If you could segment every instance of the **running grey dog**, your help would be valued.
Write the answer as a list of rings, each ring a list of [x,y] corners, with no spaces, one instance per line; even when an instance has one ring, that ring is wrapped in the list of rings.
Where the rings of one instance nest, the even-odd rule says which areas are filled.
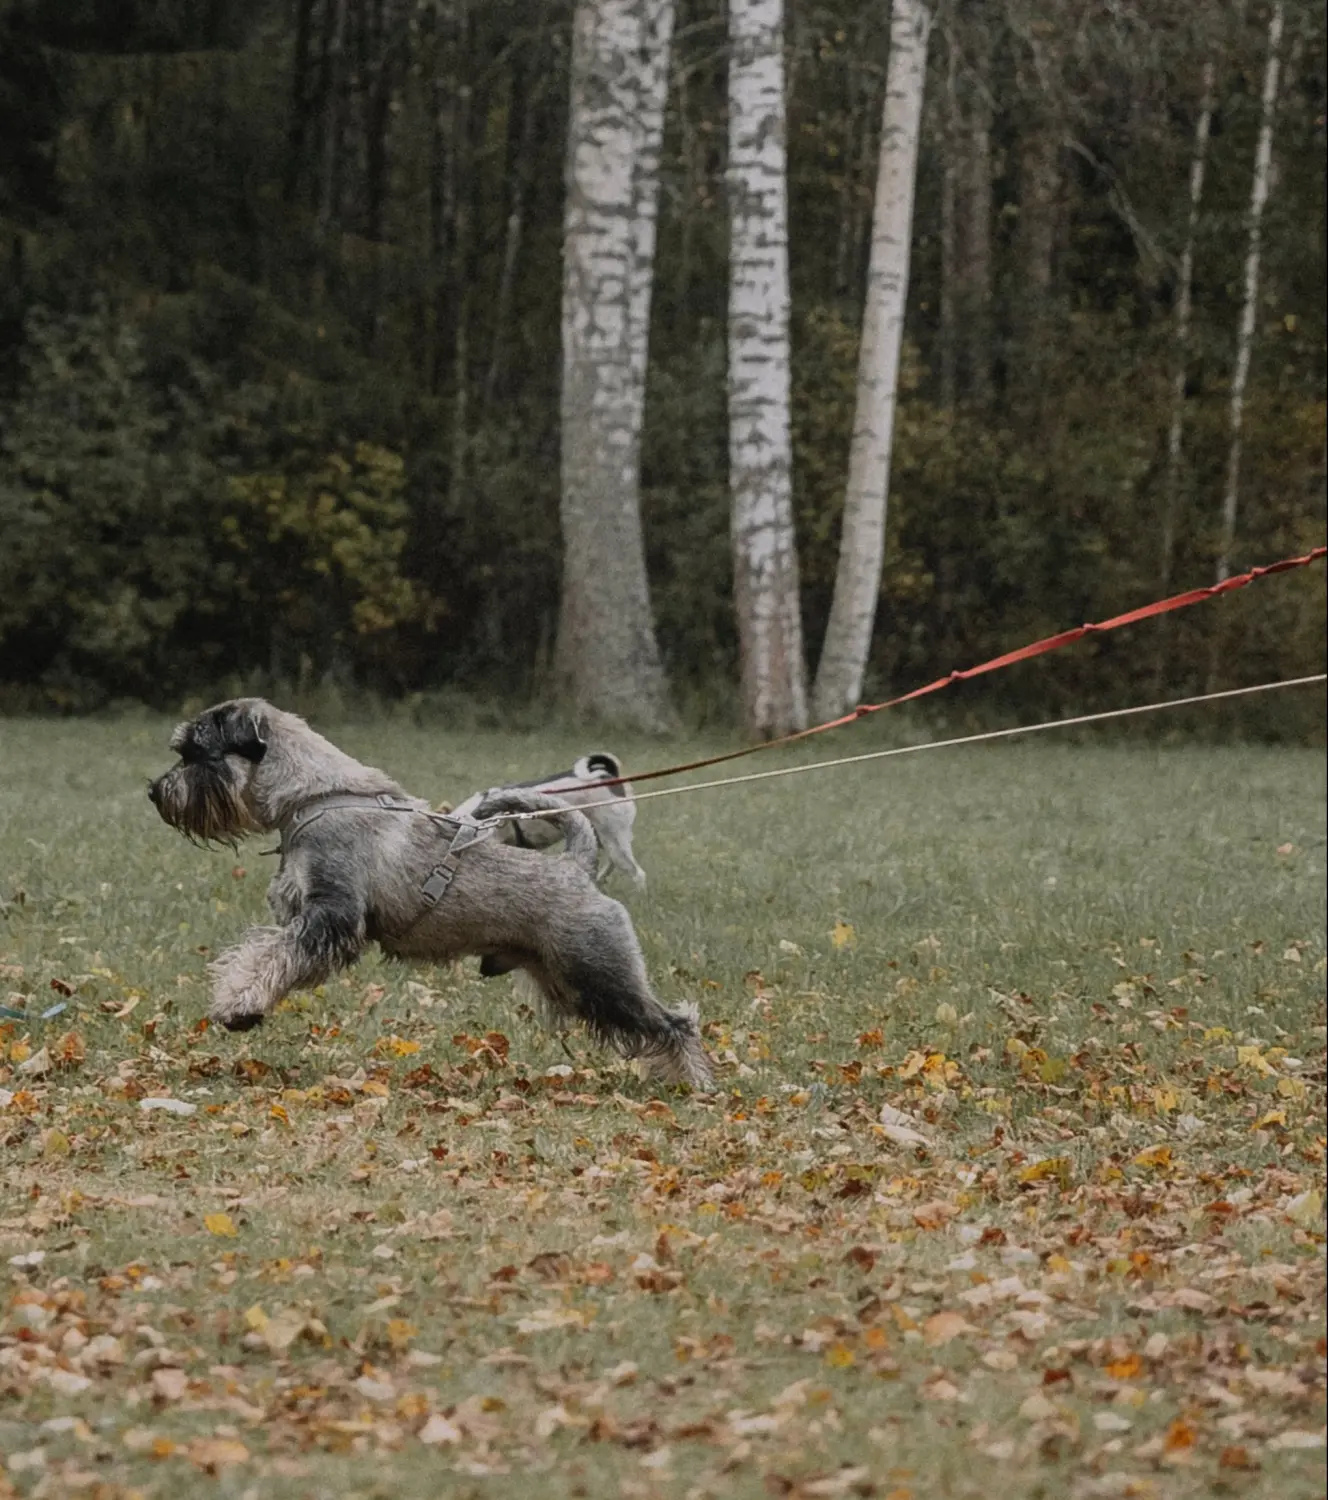
[[[601,790],[592,783],[617,780],[623,775],[620,762],[611,753],[600,751],[580,757],[571,769],[531,781],[511,783],[475,794],[450,811],[456,816],[475,816],[481,803],[513,791],[529,791],[554,798],[583,811],[599,841],[600,855],[597,879],[602,880],[615,869],[643,889],[647,877],[633,855],[632,834],[637,809],[629,786],[621,784]],[[497,837],[520,848],[547,849],[564,837],[563,820],[551,817],[507,821],[496,830]]]
[[[661,1005],[651,992],[629,913],[595,885],[596,840],[584,814],[533,791],[515,790],[492,797],[478,809],[482,817],[514,811],[543,811],[562,822],[567,853],[553,857],[503,844],[480,822],[437,814],[383,773],[344,754],[297,717],[255,697],[223,702],[176,728],[170,742],[180,761],[149,786],[149,796],[164,820],[195,841],[232,843],[247,834],[280,831],[281,863],[267,896],[278,925],[253,929],[214,962],[211,1017],[231,1031],[257,1026],[290,990],[317,985],[376,941],[389,956],[436,962],[480,954],[486,975],[518,968],[534,983],[548,1024],[558,1030],[579,1019],[596,1039],[645,1064],[648,1077],[705,1088],[712,1080],[694,1006],[674,1012]]]

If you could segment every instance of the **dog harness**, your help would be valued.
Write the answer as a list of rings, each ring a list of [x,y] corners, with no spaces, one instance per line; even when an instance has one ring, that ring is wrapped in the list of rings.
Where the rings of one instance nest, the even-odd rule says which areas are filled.
[[[440,862],[433,867],[420,886],[420,894],[427,908],[433,908],[446,893],[455,876],[461,855],[470,847],[493,836],[498,820],[477,821],[471,818],[447,815],[420,807],[410,799],[387,793],[373,794],[332,794],[311,800],[299,809],[281,831],[280,852],[283,862],[288,852],[318,818],[329,812],[342,810],[412,815],[427,818],[442,832],[451,832],[448,846]]]

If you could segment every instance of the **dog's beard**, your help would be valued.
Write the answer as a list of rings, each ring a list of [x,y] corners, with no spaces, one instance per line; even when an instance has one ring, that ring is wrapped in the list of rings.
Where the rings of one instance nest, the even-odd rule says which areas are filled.
[[[165,774],[156,785],[156,805],[162,819],[195,842],[232,845],[245,835],[260,830],[243,799],[244,779],[226,760],[178,767]]]

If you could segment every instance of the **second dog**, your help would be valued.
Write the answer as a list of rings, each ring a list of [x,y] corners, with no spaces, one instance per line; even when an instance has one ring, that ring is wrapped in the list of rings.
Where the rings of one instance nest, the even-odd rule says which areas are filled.
[[[612,869],[626,876],[640,889],[646,885],[646,875],[633,855],[632,838],[636,809],[631,789],[626,783],[601,790],[585,783],[617,780],[623,773],[619,760],[608,752],[593,752],[578,759],[571,769],[526,782],[511,783],[476,793],[451,811],[472,817],[484,801],[506,792],[522,790],[552,797],[582,811],[594,830],[600,849],[598,878],[602,881]],[[558,820],[541,818],[504,823],[496,835],[507,843],[527,848],[547,849],[564,837]]]

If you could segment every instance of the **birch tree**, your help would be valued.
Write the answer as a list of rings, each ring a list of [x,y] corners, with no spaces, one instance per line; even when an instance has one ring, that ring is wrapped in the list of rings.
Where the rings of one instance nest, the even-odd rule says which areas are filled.
[[[564,556],[557,668],[579,713],[656,730],[669,722],[666,682],[653,625],[639,502],[640,454],[660,150],[674,0],[579,0],[574,13],[564,228],[561,520]]]
[[[861,694],[880,587],[900,355],[908,282],[918,143],[932,11],[922,0],[894,0],[867,288],[859,362],[856,406],[838,564],[830,616],[816,677],[814,704],[817,717],[830,717],[849,710]]]
[[[1201,98],[1191,154],[1187,228],[1178,269],[1174,324],[1175,362],[1172,375],[1171,411],[1168,429],[1163,528],[1161,543],[1160,591],[1165,594],[1170,586],[1173,573],[1182,473],[1184,410],[1191,322],[1194,254],[1202,201],[1214,99],[1215,68],[1211,60],[1204,63]]]
[[[771,737],[806,725],[806,685],[791,488],[790,362],[783,0],[729,0],[729,150],[727,180],[730,227],[730,270],[728,316],[728,410],[734,595],[741,654],[741,697],[745,727],[753,734]]]
[[[1237,523],[1244,400],[1250,366],[1256,320],[1260,275],[1262,216],[1269,192],[1275,114],[1278,91],[1284,12],[1283,0],[1275,0],[1269,20],[1268,49],[1262,89],[1260,127],[1257,141],[1248,218],[1243,300],[1237,340],[1236,362],[1231,384],[1229,425],[1230,439],[1224,493],[1220,539],[1215,576],[1220,583],[1229,576]]]

